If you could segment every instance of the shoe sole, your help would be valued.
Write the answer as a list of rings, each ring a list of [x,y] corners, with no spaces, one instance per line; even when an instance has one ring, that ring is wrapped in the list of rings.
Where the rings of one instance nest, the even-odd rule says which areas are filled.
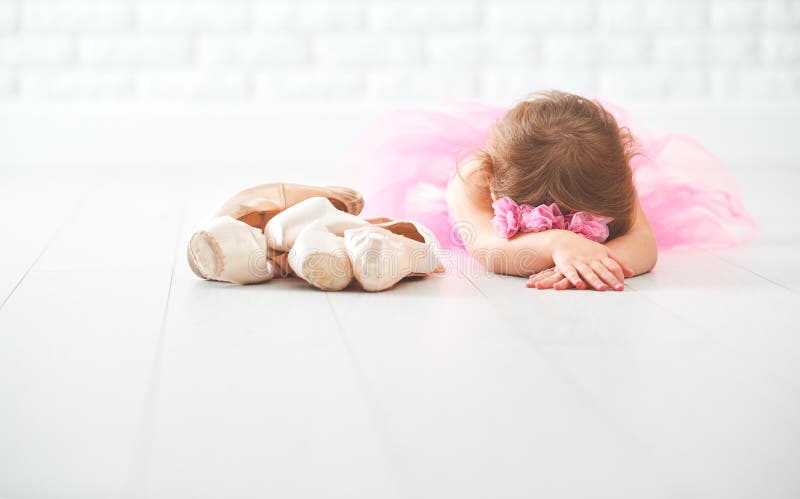
[[[191,239],[187,245],[187,258],[191,269],[198,277],[208,280],[214,280],[210,276],[219,274],[222,269],[224,262],[221,256],[221,249],[213,236],[205,231],[201,231],[192,235]],[[198,261],[198,255],[211,255],[214,261]],[[209,270],[209,272],[204,271],[203,269]]]
[[[353,279],[353,272],[351,263],[347,257],[338,256],[330,253],[319,252],[310,254],[305,257],[301,265],[303,277],[310,284],[322,290],[329,291],[338,291],[347,287]]]

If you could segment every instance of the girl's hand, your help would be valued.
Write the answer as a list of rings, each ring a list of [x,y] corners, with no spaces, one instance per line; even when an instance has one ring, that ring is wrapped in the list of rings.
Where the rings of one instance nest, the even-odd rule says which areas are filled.
[[[575,234],[557,246],[552,255],[554,267],[540,272],[531,276],[526,284],[527,287],[540,289],[551,288],[559,290],[568,288],[573,286],[577,289],[587,289],[587,284],[595,289],[602,291],[610,287],[621,292],[624,288],[624,277],[630,277],[635,273],[611,251],[605,246]]]

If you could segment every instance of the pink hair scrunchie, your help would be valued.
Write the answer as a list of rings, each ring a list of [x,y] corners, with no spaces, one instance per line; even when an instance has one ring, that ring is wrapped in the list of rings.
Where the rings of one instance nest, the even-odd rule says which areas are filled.
[[[496,200],[492,204],[495,213],[491,224],[497,234],[505,238],[510,238],[519,232],[539,232],[551,229],[563,229],[571,231],[593,241],[600,243],[604,242],[609,236],[608,225],[614,218],[595,215],[586,212],[578,211],[563,215],[556,203],[533,206],[525,204],[519,205],[507,196]]]

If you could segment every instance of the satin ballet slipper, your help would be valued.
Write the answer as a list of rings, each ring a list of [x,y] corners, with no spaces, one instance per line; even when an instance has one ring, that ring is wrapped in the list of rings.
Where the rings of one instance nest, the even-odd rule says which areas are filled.
[[[293,273],[288,261],[288,252],[273,252],[271,249],[267,248],[267,252],[271,261],[272,261],[275,267],[274,277],[290,277]]]
[[[288,254],[288,262],[291,268],[297,276],[302,278],[317,288],[328,291],[337,291],[345,288],[351,281],[353,277],[353,272],[349,257],[345,247],[344,238],[334,233],[321,221],[315,221],[306,225],[296,237]]]
[[[187,255],[190,266],[196,275],[204,279],[229,282],[240,284],[250,284],[264,282],[273,278],[275,269],[274,263],[267,256],[266,240],[260,230],[229,216],[222,216],[211,219],[192,235],[187,248]]]
[[[313,222],[318,222],[330,232],[341,236],[346,229],[368,225],[367,221],[361,219],[356,216],[337,209],[331,202],[329,198],[321,197],[313,197],[302,201],[290,207],[271,218],[266,225],[265,232],[269,248],[274,251],[287,251],[291,250],[300,233]]]
[[[332,205],[338,210],[355,215],[359,214],[364,206],[364,202],[360,193],[350,188],[338,186],[316,186],[286,183],[269,183],[252,187],[241,191],[226,201],[214,216],[230,216],[263,230],[268,221],[276,215],[300,202],[312,197],[318,197],[327,198]]]
[[[439,257],[439,244],[431,231],[418,223],[400,220],[366,226],[345,230],[344,235],[345,245],[353,267],[354,276],[365,291],[381,291],[392,287],[403,278],[410,276],[420,276],[444,270]]]
[[[270,183],[256,186],[240,191],[224,203],[211,218],[229,217],[262,231],[269,220],[282,211],[310,197],[321,197],[328,200],[331,205],[345,213],[358,214],[363,207],[363,197],[356,191],[347,187],[331,186],[324,187],[287,183]],[[204,279],[213,279],[208,272],[201,270],[197,262],[201,259],[206,262],[215,262],[228,261],[227,268],[232,267],[231,256],[223,253],[214,253],[223,247],[218,244],[202,244],[201,241],[213,241],[198,232],[191,237],[197,248],[202,248],[205,253],[195,255],[191,243],[187,249],[188,262],[195,274]],[[277,263],[279,276],[285,276],[290,272],[286,257],[280,257],[277,252],[267,255]],[[264,266],[273,264],[267,261]]]

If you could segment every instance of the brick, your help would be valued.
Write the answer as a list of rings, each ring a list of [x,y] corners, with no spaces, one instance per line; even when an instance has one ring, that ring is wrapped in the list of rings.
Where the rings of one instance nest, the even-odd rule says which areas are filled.
[[[523,99],[530,93],[541,90],[555,89],[580,94],[592,94],[596,89],[594,76],[592,71],[584,70],[565,70],[544,68],[521,71],[499,70],[487,70],[481,76],[483,97],[491,100],[507,102],[517,101]]]
[[[188,70],[145,70],[136,75],[136,93],[138,97],[147,99],[152,98],[171,98],[184,99],[207,98],[244,98],[248,93],[247,81],[243,73],[234,71],[209,71],[190,69]]]
[[[13,74],[9,72],[0,72],[0,98],[7,98],[11,97],[15,95],[16,88],[15,79]]]
[[[243,66],[266,65],[300,65],[307,64],[310,59],[310,48],[303,38],[284,35],[265,36],[251,35],[240,36],[212,35],[200,39],[197,48],[197,56],[200,64],[211,65],[238,65]]]
[[[708,61],[713,65],[722,64],[754,64],[758,62],[760,49],[757,37],[754,35],[715,35],[708,40]]]
[[[281,4],[271,3],[258,3],[254,6],[253,23],[256,29],[266,31],[282,30],[297,31],[345,31],[362,29],[364,25],[364,8],[361,3],[351,2],[338,2],[334,3],[320,2],[306,3]]]
[[[776,70],[752,68],[738,72],[735,76],[737,97],[743,100],[800,99],[800,70],[794,69],[784,69]]]
[[[0,64],[37,65],[65,64],[73,60],[75,51],[73,42],[68,37],[50,36],[31,35],[16,37],[0,37]]]
[[[642,27],[646,29],[676,30],[701,30],[708,27],[708,6],[706,2],[693,0],[673,0],[662,2],[645,2],[642,23]]]
[[[132,84],[131,75],[126,71],[61,70],[30,70],[21,72],[19,85],[21,97],[46,98],[89,98],[130,97],[132,93]]]
[[[763,49],[764,61],[769,64],[796,64],[800,63],[800,35],[792,34],[769,34],[764,36],[763,43]]]
[[[0,33],[6,33],[14,31],[17,26],[17,16],[18,10],[16,4],[8,2],[2,2],[0,5]]]
[[[543,42],[543,59],[546,65],[569,68],[577,64],[586,66],[613,65],[627,65],[646,64],[650,58],[650,43],[644,36],[640,35],[606,35],[561,35],[547,36]]]
[[[720,101],[729,102],[733,100],[750,101],[764,101],[780,99],[787,100],[800,98],[800,70],[792,69],[768,69],[752,67],[736,70],[732,69],[717,71],[712,76],[713,99]]]
[[[361,98],[364,93],[364,79],[361,71],[322,71],[318,69],[308,69],[304,70],[267,71],[257,74],[255,81],[255,98],[272,99],[354,99]]]
[[[486,66],[516,66],[523,70],[541,62],[541,44],[533,37],[521,35],[517,36],[511,34],[500,37],[494,37],[485,41],[485,47],[486,55],[484,59]]]
[[[194,2],[160,2],[148,1],[139,5],[137,15],[137,27],[146,31],[228,31],[245,29],[248,25],[249,12],[247,3],[235,0],[223,2],[218,1]]]
[[[399,65],[417,65],[421,63],[423,53],[421,40],[417,38],[400,36],[381,36],[370,34],[352,34],[348,35],[325,35],[317,37],[313,42],[313,50],[317,60],[322,66],[345,66],[349,67]]]
[[[479,65],[499,66],[504,65],[519,65],[534,64],[539,62],[539,46],[534,38],[521,36],[495,37],[478,37],[470,35],[442,35],[430,37],[425,47],[427,64],[434,67],[472,67]]]
[[[594,64],[597,60],[597,54],[598,50],[595,38],[591,36],[575,35],[552,35],[546,37],[542,43],[542,49],[543,59],[546,65],[573,67],[576,65],[582,66]]]
[[[653,42],[653,59],[655,63],[675,67],[697,67],[705,65],[734,64],[753,64],[759,59],[759,48],[758,39],[753,35],[723,34],[714,34],[713,36],[697,35],[677,35],[656,37]]]
[[[252,23],[254,28],[259,31],[263,31],[269,33],[282,30],[288,31],[294,29],[297,17],[296,12],[297,3],[257,2],[252,9]]]
[[[767,0],[764,6],[764,25],[769,28],[800,28],[800,3],[796,0]]]
[[[21,16],[21,26],[23,31],[51,32],[78,32],[122,30],[129,29],[132,25],[133,14],[130,6],[122,3],[114,2],[89,2],[83,3],[46,1],[48,2],[28,2],[23,4]]]
[[[82,62],[97,65],[135,66],[150,65],[171,65],[189,63],[192,59],[192,48],[189,38],[177,36],[143,35],[103,36],[94,35],[85,37],[79,40],[79,57]]]
[[[626,0],[597,3],[597,7],[596,22],[599,30],[606,32],[619,33],[620,30],[627,31],[634,31],[643,29],[643,21],[645,13],[645,7],[643,2]]]
[[[489,3],[485,8],[485,24],[490,30],[503,31],[509,30],[516,31],[523,31],[529,33],[544,30],[583,30],[592,27],[594,23],[594,9],[591,2],[566,0],[559,2],[542,1],[526,2],[509,2],[505,1]]]
[[[652,59],[652,45],[649,39],[642,35],[635,35],[607,35],[597,40],[596,45],[598,51],[597,56],[600,63],[607,65],[645,65]]]
[[[710,18],[712,27],[721,30],[755,28],[761,24],[763,11],[761,7],[764,2],[751,0],[745,1],[717,0],[711,6]]]
[[[436,67],[472,67],[485,63],[488,54],[485,42],[477,37],[466,35],[453,35],[449,36],[439,36],[431,37],[427,42],[425,48],[426,60],[429,65]]]
[[[368,4],[367,21],[369,27],[380,32],[389,32],[412,31],[422,32],[429,31],[462,31],[477,28],[480,22],[480,12],[476,0],[459,2],[399,3],[375,2]]]
[[[708,49],[706,39],[698,35],[670,35],[657,37],[653,41],[653,59],[655,63],[681,67],[704,65],[708,59]]]
[[[600,95],[609,98],[623,100],[659,100],[667,98],[684,99],[704,99],[710,95],[708,76],[705,71],[697,70],[636,69],[632,70],[613,69],[601,71],[598,77],[598,87]]]
[[[295,22],[295,28],[302,30],[331,30],[340,31],[361,29],[364,25],[364,17],[363,6],[358,3],[331,2],[312,4],[302,4],[297,6]]]
[[[379,69],[368,72],[366,79],[366,99],[380,101],[387,99],[410,99],[417,100],[474,98],[479,95],[476,75],[470,71],[443,71],[432,69],[426,69],[409,71],[393,69]]]
[[[734,83],[733,69],[728,67],[729,68],[716,68],[709,71],[709,89],[712,100],[729,100],[734,93],[732,83]]]

